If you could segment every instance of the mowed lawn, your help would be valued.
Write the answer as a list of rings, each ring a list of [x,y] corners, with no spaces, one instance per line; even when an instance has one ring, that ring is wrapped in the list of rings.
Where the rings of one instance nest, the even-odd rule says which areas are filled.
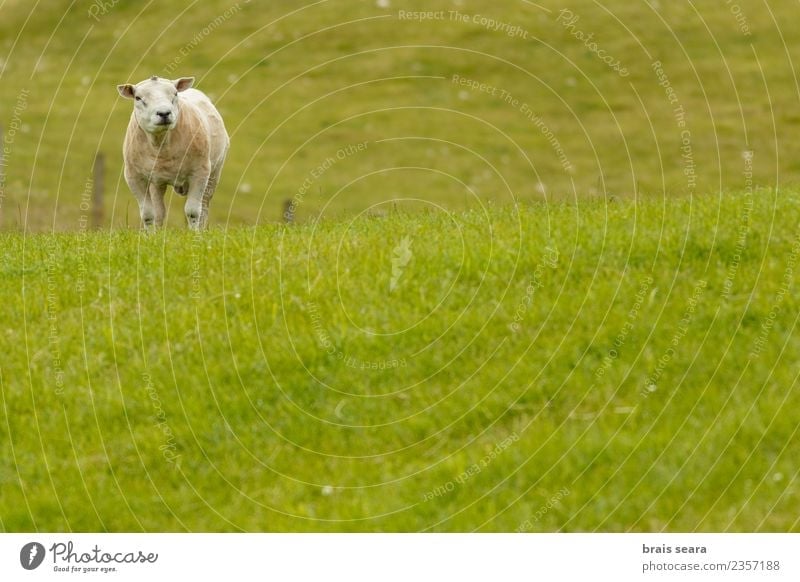
[[[213,229],[199,236],[175,228],[148,235],[133,230],[36,235],[0,234],[0,529],[7,531],[418,531],[798,531],[799,498],[797,274],[800,248],[800,193],[758,191],[665,200],[499,205],[463,212],[410,212],[401,205],[384,215],[288,226]]]

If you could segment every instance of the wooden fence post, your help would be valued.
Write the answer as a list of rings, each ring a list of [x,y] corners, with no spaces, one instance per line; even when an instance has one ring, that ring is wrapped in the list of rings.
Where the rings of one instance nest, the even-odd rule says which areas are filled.
[[[294,223],[295,209],[294,199],[288,199],[284,202],[283,211],[283,221],[289,224]]]
[[[3,218],[4,214],[3,210],[5,202],[6,170],[6,162],[3,149],[4,139],[4,128],[2,124],[0,124],[0,229],[2,229],[3,223]]]

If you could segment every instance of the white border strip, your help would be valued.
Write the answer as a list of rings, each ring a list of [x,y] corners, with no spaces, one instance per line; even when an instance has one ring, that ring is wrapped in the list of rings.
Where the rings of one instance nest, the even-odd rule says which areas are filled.
[[[800,534],[5,534],[0,536],[0,580],[112,580],[116,581],[216,579],[221,580],[291,580],[413,582],[432,580],[480,581],[523,580],[718,580],[727,579],[783,581],[800,581]],[[24,569],[22,561],[41,563],[33,570]]]

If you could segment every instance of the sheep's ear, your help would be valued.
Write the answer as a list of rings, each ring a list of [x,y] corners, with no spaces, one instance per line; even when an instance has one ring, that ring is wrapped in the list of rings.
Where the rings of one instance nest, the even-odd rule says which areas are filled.
[[[134,86],[131,84],[122,84],[117,87],[119,92],[121,96],[128,99],[132,99],[134,96]]]
[[[174,81],[174,84],[178,92],[184,91],[192,86],[194,82],[194,77],[184,77]]]

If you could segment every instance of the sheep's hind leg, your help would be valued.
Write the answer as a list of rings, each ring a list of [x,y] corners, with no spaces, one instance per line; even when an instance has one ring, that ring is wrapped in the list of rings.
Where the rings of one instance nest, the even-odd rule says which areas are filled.
[[[201,228],[206,228],[208,223],[209,215],[209,209],[211,198],[212,198],[217,186],[219,178],[219,171],[212,173],[210,176],[203,194],[201,209]]]

